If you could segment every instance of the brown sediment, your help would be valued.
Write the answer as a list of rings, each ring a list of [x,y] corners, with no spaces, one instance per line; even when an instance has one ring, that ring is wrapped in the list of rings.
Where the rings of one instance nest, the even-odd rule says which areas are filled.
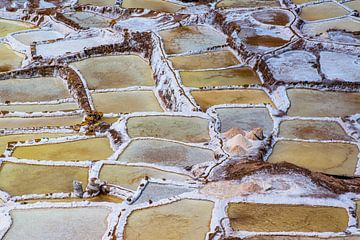
[[[252,161],[246,160],[244,161],[231,162],[223,167],[224,175],[223,179],[228,180],[237,180],[241,179],[246,176],[252,175],[256,173],[262,172],[274,175],[281,174],[299,174],[309,178],[316,184],[329,190],[337,194],[340,194],[348,192],[360,193],[360,177],[342,177],[330,175],[325,174],[317,172],[313,172],[308,170],[286,162],[274,163],[274,164],[266,162],[260,161]]]
[[[71,92],[75,93],[76,96],[79,102],[79,105],[87,112],[91,112],[92,110],[84,87],[81,79],[76,72],[72,69],[68,67],[64,67],[59,69],[59,75],[68,82],[68,86]]]
[[[77,29],[85,29],[79,25],[79,24],[74,21],[70,19],[65,17],[62,13],[56,12],[55,16],[54,16],[57,20],[62,22],[71,27]]]

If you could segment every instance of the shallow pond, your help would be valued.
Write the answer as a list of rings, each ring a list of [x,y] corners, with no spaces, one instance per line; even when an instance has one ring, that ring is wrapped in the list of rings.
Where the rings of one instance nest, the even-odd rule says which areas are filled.
[[[21,67],[23,59],[24,59],[24,55],[12,50],[10,46],[6,44],[0,43],[0,73],[3,72],[5,72],[13,70],[18,69]]]
[[[14,210],[11,211],[11,215],[13,222],[11,227],[5,236],[5,240],[22,239],[34,240],[43,239],[65,240],[80,239],[94,240],[101,239],[105,233],[107,228],[107,217],[110,213],[110,210],[106,208],[96,207],[84,207],[82,208],[60,208],[38,209]]]
[[[106,18],[100,15],[94,13],[88,12],[69,12],[64,14],[65,17],[73,21],[78,24],[82,27],[87,28],[105,28],[109,26],[110,24],[111,19],[110,18]]]
[[[5,36],[10,33],[26,30],[31,29],[36,27],[34,25],[23,22],[10,20],[0,18],[0,38]]]
[[[109,140],[106,136],[101,138],[93,138],[73,141],[57,143],[44,144],[28,146],[22,146],[16,147],[12,155],[14,157],[21,159],[50,160],[55,161],[83,161],[88,160],[90,161],[105,160],[113,154],[110,144]]]
[[[342,16],[348,14],[348,11],[347,11],[342,7],[338,4],[331,2],[326,2],[312,5],[308,5],[302,8],[300,13],[300,17],[301,19],[310,21],[327,19]]]
[[[225,51],[218,51],[199,54],[181,56],[171,57],[169,59],[172,63],[173,67],[178,70],[197,70],[215,68],[222,68],[240,64],[239,60],[236,58],[232,52],[224,50]]]
[[[0,167],[0,189],[7,192],[12,195],[41,194],[61,192],[65,192],[69,193],[73,191],[73,180],[77,180],[82,182],[84,187],[87,185],[88,179],[88,168],[82,167],[52,166],[36,165],[13,163],[3,163]]]
[[[152,137],[161,138],[180,141],[185,142],[206,142],[210,140],[208,126],[209,124],[207,119],[196,117],[174,116],[146,116],[142,117],[133,117],[128,119],[127,126],[128,133],[130,137]]]
[[[104,181],[106,181],[111,184],[113,184],[132,190],[136,190],[142,180],[146,177],[158,179],[164,179],[179,182],[185,182],[191,180],[191,178],[185,175],[171,172],[163,171],[155,168],[147,167],[136,166],[118,165],[104,164],[101,169],[99,178]]]
[[[125,239],[135,239],[139,240],[143,239],[150,240],[161,240],[172,239],[176,240],[185,239],[205,239],[207,232],[210,231],[210,225],[213,203],[209,201],[191,200],[187,199],[164,205],[135,211],[128,218],[125,228]]]
[[[124,162],[142,162],[146,163],[163,165],[168,166],[172,166],[185,167],[209,161],[214,161],[214,153],[210,150],[202,148],[190,146],[183,144],[174,142],[152,139],[136,139],[131,142],[126,148],[123,153],[119,156],[118,160]]]
[[[222,0],[216,5],[218,9],[219,8],[246,8],[265,7],[275,7],[279,6],[279,5],[278,1],[274,0]]]
[[[325,121],[307,120],[291,120],[289,121],[285,121],[281,122],[280,127],[280,137],[289,138],[305,139],[328,140],[352,140],[346,133],[342,127],[336,122]]]
[[[59,32],[50,30],[49,31],[43,30],[40,30],[36,31],[32,31],[15,34],[13,36],[15,39],[28,46],[34,42],[46,41],[53,40],[57,39],[64,38],[64,35]]]
[[[256,72],[250,68],[246,67],[239,68],[235,68],[220,70],[196,71],[181,71],[180,74],[182,82],[185,86],[191,87],[195,87],[199,88],[201,87],[216,86],[243,85],[256,84],[260,84],[261,82]]]
[[[344,116],[351,115],[356,113],[360,113],[360,93],[336,92],[326,91],[322,91],[306,89],[290,89],[286,91],[290,101],[290,107],[288,111],[288,115],[292,116],[315,117],[319,117]]]
[[[53,117],[40,117],[26,118],[14,117],[0,118],[0,129],[19,128],[32,128],[49,127],[72,126],[79,124],[82,122],[83,117],[82,117],[78,115],[73,115],[75,116]]]
[[[98,111],[106,113],[118,113],[141,112],[161,112],[163,111],[159,104],[159,103],[153,92],[148,90],[144,91],[130,91],[114,92],[96,93],[92,93],[91,96],[96,109]]]
[[[65,83],[62,79],[53,77],[40,77],[38,78],[14,79],[0,80],[0,103],[5,103],[6,101],[13,102],[27,102],[50,101],[60,99],[71,98],[70,94]]]
[[[273,104],[271,100],[267,94],[263,90],[247,89],[237,89],[229,90],[226,89],[222,90],[207,90],[209,91],[195,90],[190,93],[194,98],[197,103],[204,112],[210,107],[215,105],[224,104]]]
[[[352,176],[354,175],[358,159],[359,150],[356,144],[339,143],[327,142],[328,143],[314,142],[288,141],[281,140],[276,143],[270,156],[268,161],[272,163],[276,163],[285,161],[310,170],[312,171],[321,172],[328,174],[343,176]]]
[[[122,55],[118,56],[107,56],[95,57],[72,63],[70,65],[78,69],[86,81],[89,89],[99,89],[122,88],[133,86],[151,86],[155,85],[152,71],[148,63],[138,55]]]
[[[220,121],[221,131],[222,133],[227,131],[232,128],[238,127],[246,131],[249,131],[255,128],[262,128],[265,135],[270,135],[273,129],[273,121],[271,117],[267,108],[241,108],[231,107],[229,108],[217,108],[216,111],[218,115]]]
[[[341,232],[347,230],[348,220],[348,214],[345,208],[321,206],[290,205],[276,204],[237,203],[230,203],[227,211],[230,219],[231,227],[236,230],[241,230],[255,232]]]
[[[54,138],[72,135],[71,133],[49,133],[43,132],[45,133],[37,133],[21,134],[17,134],[2,136],[0,136],[0,155],[5,151],[8,145],[8,143],[12,142],[29,141],[37,139],[46,138]]]
[[[163,40],[166,53],[169,54],[183,53],[191,51],[195,51],[204,50],[211,47],[218,46],[226,44],[226,37],[221,33],[217,31],[212,27],[201,25],[196,26],[185,26],[172,29],[168,30],[161,31],[160,34]]]
[[[285,11],[279,10],[263,10],[265,11],[255,12],[256,13],[252,14],[252,17],[256,19],[258,21],[265,24],[276,25],[284,26],[288,24],[290,20],[289,16]]]
[[[123,9],[124,8],[137,8],[148,9],[159,12],[174,13],[180,10],[183,6],[179,4],[174,3],[164,0],[145,0],[147,1],[139,0],[124,0],[122,4]]]

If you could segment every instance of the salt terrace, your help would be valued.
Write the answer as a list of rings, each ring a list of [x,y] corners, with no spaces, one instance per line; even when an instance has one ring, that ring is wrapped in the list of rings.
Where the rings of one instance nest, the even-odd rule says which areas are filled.
[[[58,0],[1,0],[0,5],[0,238],[8,240],[70,239],[113,240],[217,239],[230,240],[238,239],[265,240],[360,239],[360,34],[360,0]]]

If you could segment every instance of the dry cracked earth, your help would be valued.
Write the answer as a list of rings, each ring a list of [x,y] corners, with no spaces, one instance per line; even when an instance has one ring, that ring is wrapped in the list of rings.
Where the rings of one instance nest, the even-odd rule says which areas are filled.
[[[354,0],[166,0],[0,0],[0,238],[6,240],[78,239],[91,240],[153,240],[247,239],[252,240],[302,240],[325,239],[352,240],[360,239],[360,159],[360,0]]]

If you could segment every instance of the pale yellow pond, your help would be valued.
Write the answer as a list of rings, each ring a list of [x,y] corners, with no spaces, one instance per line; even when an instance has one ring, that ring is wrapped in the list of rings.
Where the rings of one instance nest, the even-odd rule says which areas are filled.
[[[50,127],[69,126],[73,126],[81,123],[83,118],[82,117],[78,115],[73,115],[75,116],[53,117],[42,117],[26,118],[14,117],[0,118],[0,129],[17,128],[31,128]]]
[[[13,210],[10,212],[13,222],[11,227],[3,239],[10,240],[18,239],[37,240],[41,239],[64,240],[78,239],[95,240],[101,239],[106,232],[107,226],[107,216],[110,214],[111,210],[103,207],[83,207],[79,208],[52,208],[17,210]]]
[[[260,84],[261,82],[256,72],[251,69],[252,68],[243,67],[241,68],[234,68],[222,70],[200,71],[181,71],[180,74],[182,82],[185,86],[192,87],[197,87],[220,86],[239,85]]]
[[[235,57],[233,53],[229,51],[214,51],[216,52],[211,52],[200,54],[189,55],[181,56],[170,57],[169,59],[172,63],[173,67],[178,70],[197,70],[213,68],[222,68],[240,64],[239,60]]]
[[[222,0],[215,6],[218,8],[246,8],[265,7],[275,7],[279,6],[279,5],[278,1],[274,0]]]
[[[359,150],[357,146],[353,144],[327,142],[329,143],[313,142],[287,141],[281,140],[276,143],[270,156],[268,161],[272,163],[276,163],[285,161],[310,170],[312,171],[321,172],[328,174],[343,176],[353,176],[355,171],[358,159]]]
[[[320,206],[291,205],[275,204],[238,203],[230,203],[227,210],[231,226],[235,230],[239,230],[257,232],[341,232],[347,230],[348,220],[348,214],[345,208],[336,207]]]
[[[261,90],[249,89],[238,89],[230,90],[224,89],[226,90],[210,90],[206,91],[202,90],[195,90],[190,93],[194,98],[197,103],[204,112],[210,107],[215,105],[224,104],[269,104],[274,105],[269,97],[265,92]]]
[[[89,4],[97,6],[110,6],[115,4],[116,0],[79,0],[78,3],[79,4],[84,5]]]
[[[285,121],[281,122],[280,127],[280,136],[286,138],[310,139],[323,140],[352,140],[346,133],[342,127],[336,122],[325,121],[307,120],[292,120],[290,121]]]
[[[214,205],[211,201],[206,201],[185,199],[172,203],[160,206],[134,211],[128,218],[124,233],[126,240],[135,240],[133,239],[142,240],[166,240],[170,239],[175,240],[181,240],[185,239],[190,240],[194,240],[205,239],[206,235],[210,230],[210,225],[212,210]]]
[[[18,104],[4,105],[0,105],[0,111],[19,112],[47,112],[60,111],[64,111],[66,112],[75,110],[79,109],[79,106],[75,103],[69,102],[65,102],[67,103],[49,104]]]
[[[360,93],[352,92],[354,93],[344,92],[320,91],[316,90],[302,89],[290,89],[286,91],[290,101],[290,107],[288,111],[288,115],[292,116],[315,117],[320,117],[343,116],[352,115],[356,113],[360,113]]]
[[[24,55],[14,51],[15,50],[12,50],[10,46],[6,44],[0,43],[0,72],[5,72],[17,69],[21,67],[22,62],[24,58]]]
[[[21,200],[15,202],[17,202],[29,204],[29,203],[46,202],[80,202],[84,201],[93,202],[105,202],[118,203],[122,203],[124,200],[120,198],[110,195],[105,195],[101,194],[93,197],[81,198],[76,198],[72,197],[68,198],[46,198],[37,199]]]
[[[158,179],[163,179],[175,181],[179,182],[183,182],[191,180],[191,178],[185,175],[164,171],[155,168],[147,167],[130,166],[122,165],[118,165],[104,164],[101,169],[99,178],[104,181],[132,190],[136,190],[142,180],[147,177]]]
[[[206,119],[197,117],[173,116],[146,116],[142,117],[133,117],[129,119],[126,125],[129,136],[133,138],[136,137],[152,137],[161,138],[180,141],[185,142],[206,142],[210,139],[209,135],[208,122]]]
[[[22,146],[16,147],[12,155],[14,157],[21,159],[50,160],[55,161],[80,161],[89,160],[91,161],[104,160],[111,156],[113,153],[112,149],[111,149],[109,140],[106,136],[101,138],[93,138],[81,140],[66,142],[46,144],[37,145],[29,146]]]
[[[355,32],[360,31],[360,21],[347,17],[343,17],[345,18],[336,19],[325,21],[319,22],[305,23],[302,28],[302,32],[307,35],[314,36],[320,34],[326,34],[328,30],[344,30],[350,32]]]
[[[319,20],[337,17],[342,16],[348,14],[348,11],[347,11],[342,7],[338,4],[331,2],[325,2],[319,4],[309,5],[302,8],[300,13],[300,17],[301,19],[310,21]]]
[[[151,86],[155,85],[152,71],[148,63],[138,55],[122,55],[118,56],[104,56],[91,58],[69,64],[78,69],[85,79],[90,90],[91,89],[125,88],[132,86]]]
[[[164,47],[167,54],[184,53],[184,52],[204,50],[211,47],[218,46],[226,44],[226,37],[221,33],[217,31],[213,28],[208,26],[199,25],[197,26],[184,26],[172,29],[160,31],[160,35],[162,38],[164,43]]]
[[[353,10],[355,10],[359,12],[360,12],[360,0],[353,0],[355,1],[350,1],[342,4],[348,7]]]
[[[5,37],[7,34],[20,31],[31,29],[36,27],[35,26],[31,24],[23,22],[10,20],[0,18],[0,38]]]
[[[119,157],[118,160],[124,162],[136,162],[153,163],[168,166],[175,166],[182,167],[190,166],[204,162],[211,161],[215,161],[214,154],[211,150],[207,149],[190,146],[184,144],[167,141],[152,139],[138,139],[132,141],[126,148],[123,152]]]
[[[71,98],[70,94],[65,83],[62,79],[53,77],[38,77],[40,78],[14,79],[0,80],[0,103],[5,103],[6,101],[15,102],[27,102],[50,101],[60,99]]]
[[[108,113],[118,113],[141,112],[161,112],[163,111],[157,99],[152,91],[146,91],[133,91],[117,92],[95,93],[91,94],[96,110],[101,112]]]
[[[179,4],[174,3],[164,0],[124,0],[122,4],[123,9],[124,8],[137,8],[148,9],[159,12],[174,13],[180,10],[183,6]]]
[[[69,193],[73,191],[73,180],[77,180],[82,182],[85,187],[88,181],[88,168],[82,167],[49,166],[12,163],[3,163],[0,167],[0,189],[12,195],[41,194],[60,192],[65,192]]]
[[[0,155],[5,151],[8,145],[8,143],[12,142],[29,141],[37,139],[46,138],[54,138],[72,135],[71,133],[49,133],[43,132],[45,133],[37,133],[21,134],[17,134],[2,136],[0,136]]]

